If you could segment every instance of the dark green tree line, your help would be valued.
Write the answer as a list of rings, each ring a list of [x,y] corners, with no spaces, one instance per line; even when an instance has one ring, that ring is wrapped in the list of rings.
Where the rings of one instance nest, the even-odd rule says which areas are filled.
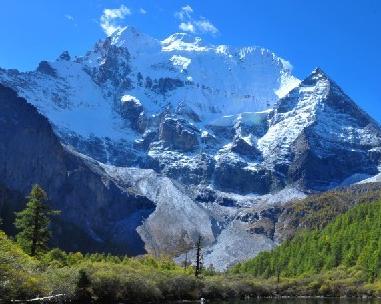
[[[377,278],[381,278],[381,201],[373,203],[359,205],[339,216],[322,230],[305,231],[298,234],[291,240],[284,243],[282,245],[270,252],[263,252],[253,259],[238,265],[233,270],[233,272],[251,273],[260,277],[282,276],[287,277],[295,277],[304,274],[312,274],[334,269],[340,266],[348,268],[357,267],[365,272],[371,282]]]

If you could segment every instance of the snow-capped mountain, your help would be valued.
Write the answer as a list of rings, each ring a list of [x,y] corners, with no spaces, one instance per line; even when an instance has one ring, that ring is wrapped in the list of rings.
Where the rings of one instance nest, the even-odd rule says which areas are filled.
[[[143,138],[140,133],[148,132],[147,124],[154,125],[158,121],[157,117],[167,110],[187,118],[203,132],[204,126],[225,115],[264,110],[273,105],[276,100],[298,84],[298,80],[292,76],[290,64],[267,50],[253,47],[237,49],[226,46],[210,46],[202,44],[200,38],[181,33],[175,34],[162,41],[157,40],[139,32],[134,27],[128,27],[99,42],[83,57],[70,60],[70,56],[66,51],[54,62],[41,62],[36,71],[27,73],[19,73],[14,70],[0,72],[1,81],[17,89],[18,93],[35,105],[53,124],[57,132],[69,143],[82,152],[89,153],[84,146],[92,145],[93,141],[103,142],[105,148],[90,155],[104,162],[123,165],[131,163],[119,155],[124,150],[133,150],[132,144],[134,140]]]
[[[325,190],[361,179],[366,175],[371,176],[378,172],[378,162],[380,158],[381,137],[380,126],[367,114],[363,111],[320,69],[316,69],[301,84],[276,104],[269,118],[269,128],[265,135],[258,140],[258,148],[262,153],[266,163],[272,167],[278,167],[279,171],[287,170],[288,180],[297,181],[301,179],[304,189]]]
[[[304,197],[308,192],[326,190],[336,186],[351,184],[378,174],[381,156],[381,128],[365,113],[319,68],[301,82],[292,75],[291,64],[266,49],[256,47],[236,48],[224,45],[216,46],[203,43],[201,38],[177,32],[161,42],[128,26],[97,44],[82,57],[72,59],[66,51],[54,62],[41,61],[36,71],[21,73],[16,70],[0,70],[0,82],[14,90],[49,120],[65,151],[104,182],[106,189],[117,189],[118,203],[114,204],[111,195],[95,195],[97,204],[88,218],[69,211],[67,200],[54,202],[64,211],[63,217],[96,242],[103,244],[109,242],[122,248],[135,242],[134,252],[145,250],[154,254],[165,253],[178,256],[191,249],[199,234],[203,235],[207,249],[204,260],[220,269],[278,244],[273,228],[260,229],[260,223],[275,222],[280,213],[280,206],[290,199]],[[11,188],[24,192],[31,180],[11,184],[10,177],[2,182]],[[109,204],[120,209],[120,215],[114,212],[105,217],[103,213]],[[36,182],[49,183],[44,175],[36,172]],[[138,204],[128,205],[137,196],[142,203],[141,211]],[[62,193],[57,185],[49,185],[52,192]],[[86,193],[82,199],[87,202],[94,193]],[[70,167],[63,166],[65,172],[70,176]],[[81,204],[80,199],[69,205]],[[108,224],[101,226],[100,218]],[[88,183],[78,178],[77,183]]]

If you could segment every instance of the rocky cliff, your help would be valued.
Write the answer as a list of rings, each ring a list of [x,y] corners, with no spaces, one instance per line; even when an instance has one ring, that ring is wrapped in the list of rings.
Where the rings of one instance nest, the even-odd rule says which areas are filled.
[[[21,98],[12,90],[0,85],[0,143],[0,174],[6,200],[2,201],[2,210],[19,208],[23,205],[14,206],[6,205],[14,202],[20,202],[21,198],[29,193],[31,186],[35,183],[41,184],[48,194],[52,207],[62,211],[61,224],[56,228],[58,233],[55,242],[64,248],[70,250],[104,250],[134,254],[145,252],[144,246],[135,229],[156,208],[149,199],[121,189],[109,179],[101,167],[94,163],[89,162],[62,146],[46,118],[37,112],[36,108]],[[75,232],[69,235],[62,235],[68,231]],[[122,225],[123,221],[130,225]]]

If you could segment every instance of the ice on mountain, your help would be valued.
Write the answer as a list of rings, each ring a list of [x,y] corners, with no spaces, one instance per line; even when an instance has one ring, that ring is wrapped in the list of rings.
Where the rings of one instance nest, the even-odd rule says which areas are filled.
[[[121,102],[124,103],[133,103],[140,106],[143,104],[134,96],[130,95],[123,95],[121,99]]]
[[[170,60],[173,64],[174,66],[179,68],[180,72],[184,72],[187,68],[191,62],[191,59],[179,55],[175,55],[171,57]],[[187,79],[189,80],[188,77]]]

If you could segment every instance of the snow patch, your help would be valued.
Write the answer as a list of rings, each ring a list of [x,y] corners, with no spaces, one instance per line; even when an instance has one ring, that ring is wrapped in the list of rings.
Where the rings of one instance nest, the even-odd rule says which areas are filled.
[[[123,95],[121,99],[122,104],[123,103],[127,103],[131,102],[137,105],[142,105],[142,102],[141,104],[140,100],[133,96],[129,95]]]

